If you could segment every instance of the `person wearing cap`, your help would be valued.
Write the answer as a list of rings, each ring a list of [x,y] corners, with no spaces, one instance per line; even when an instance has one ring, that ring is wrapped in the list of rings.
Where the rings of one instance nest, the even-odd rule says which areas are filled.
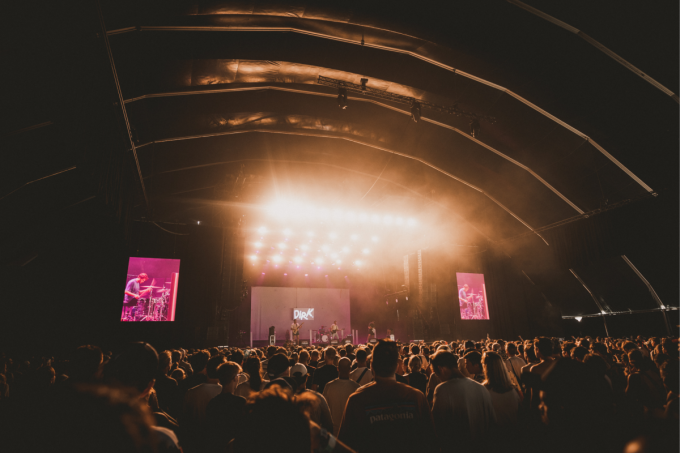
[[[333,422],[333,433],[337,436],[345,407],[350,395],[356,391],[361,386],[356,382],[350,379],[350,372],[351,362],[348,358],[344,357],[339,360],[338,367],[338,378],[329,382],[325,387],[323,395],[327,402],[330,409]]]
[[[329,432],[333,432],[333,419],[327,401],[323,395],[313,390],[306,389],[306,385],[309,375],[304,364],[296,363],[290,370],[290,378],[284,378],[292,384],[296,404],[301,410],[306,413],[311,420]]]
[[[276,379],[280,377],[289,377],[290,365],[288,357],[284,354],[280,353],[276,353],[268,360],[267,374],[269,377],[270,381]]]

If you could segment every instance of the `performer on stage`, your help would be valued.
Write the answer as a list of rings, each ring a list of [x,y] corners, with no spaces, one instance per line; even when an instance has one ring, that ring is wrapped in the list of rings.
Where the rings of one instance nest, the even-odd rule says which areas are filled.
[[[337,321],[333,321],[333,323],[330,328],[331,332],[331,339],[339,339],[338,333],[339,329],[338,324],[337,326]]]
[[[145,290],[140,293],[140,284],[144,283],[148,279],[148,275],[145,273],[140,273],[136,278],[132,279],[127,283],[124,294],[124,317],[129,317],[130,312],[132,308],[136,306],[137,301],[142,295],[150,290],[150,288]]]
[[[299,330],[303,323],[302,324],[298,324],[296,319],[294,319],[292,324],[291,325],[291,331],[293,336],[293,340],[295,345],[299,345]]]
[[[367,343],[369,343],[371,339],[375,339],[376,337],[376,331],[374,322],[370,322],[368,328],[369,331],[367,339]]]
[[[459,291],[459,304],[461,307],[465,306],[464,310],[461,310],[462,315],[464,312],[463,319],[467,319],[471,318],[471,314],[469,304],[472,303],[472,295],[470,292],[470,288],[468,284],[464,284],[462,288]]]

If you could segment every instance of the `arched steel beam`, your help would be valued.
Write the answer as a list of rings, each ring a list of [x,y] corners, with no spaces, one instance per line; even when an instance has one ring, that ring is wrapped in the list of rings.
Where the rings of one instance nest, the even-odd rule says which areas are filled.
[[[168,97],[207,94],[254,91],[265,91],[269,90],[324,97],[335,98],[337,94],[331,94],[309,90],[296,89],[278,86],[260,86],[256,87],[244,87],[224,88],[196,91],[182,91],[159,93],[144,95],[129,99],[124,102],[130,103],[144,99],[163,97]],[[580,214],[585,212],[576,205],[539,175],[527,166],[501,152],[455,127],[423,116],[421,116],[421,120],[429,123],[452,131],[460,135],[528,172],[530,174]],[[349,100],[353,101],[370,103],[410,117],[410,112],[375,100],[364,97],[348,96]]]
[[[298,33],[393,52],[405,54],[496,89],[507,94],[587,141],[649,193],[654,193],[653,189],[645,183],[624,165],[587,135],[510,90],[486,80],[455,68],[450,50],[426,41],[400,34],[397,39],[389,31],[333,22],[317,23],[322,21],[285,17],[259,16],[219,15],[217,16],[189,16],[180,18],[178,23],[170,25],[145,25],[109,31],[111,35],[135,31],[214,31],[287,32]]]
[[[281,131],[258,128],[259,129],[226,131],[188,136],[175,137],[157,140],[138,145],[137,149],[153,144],[221,136],[249,133],[266,133],[299,136],[305,136],[321,138],[329,138],[343,140],[385,152],[416,161],[484,195],[523,225],[543,240],[546,245],[549,245],[546,239],[532,227],[513,212],[489,194],[482,189],[421,158],[396,151],[385,147],[379,146],[356,139],[347,137],[341,137],[305,131]]]

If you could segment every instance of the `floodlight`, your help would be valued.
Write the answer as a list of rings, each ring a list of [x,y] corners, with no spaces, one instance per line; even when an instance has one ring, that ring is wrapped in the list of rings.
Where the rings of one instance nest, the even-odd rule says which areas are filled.
[[[379,238],[377,236],[373,236],[372,239],[374,242],[378,242]]]
[[[366,254],[368,254],[370,252],[369,249],[365,248],[364,250],[363,248],[363,253]]]
[[[284,249],[286,248],[286,244],[284,243],[279,243],[278,246],[280,249]]]
[[[272,258],[272,259],[274,262],[278,262],[281,261],[281,257],[278,255],[274,255]]]
[[[255,242],[257,243],[254,243],[254,245],[256,248],[260,248],[262,245],[263,244],[259,242]]]
[[[294,260],[296,263],[300,263],[302,260],[302,258],[298,256],[296,256],[295,258],[294,256]]]
[[[581,322],[582,318],[583,317],[578,316],[574,318],[579,322]]]
[[[289,236],[291,234],[291,230],[287,228],[288,229],[286,229],[283,231],[284,235]]]
[[[352,240],[356,240],[358,239],[358,235],[354,234],[352,236],[351,234],[351,238]]]
[[[255,255],[251,255],[251,260],[257,260],[257,256]]]
[[[332,231],[329,235],[330,238],[333,239],[337,238],[337,234],[333,232]]]
[[[315,264],[323,264],[323,258],[318,258],[315,260]]]
[[[265,227],[263,226],[259,228],[258,231],[261,234],[265,234],[267,231]]]

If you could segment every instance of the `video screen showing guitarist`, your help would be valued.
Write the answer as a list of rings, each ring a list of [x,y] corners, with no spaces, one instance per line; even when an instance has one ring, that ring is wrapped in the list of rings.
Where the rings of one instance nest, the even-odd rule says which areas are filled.
[[[292,324],[291,325],[291,331],[293,336],[293,340],[295,345],[299,345],[299,335],[300,329],[303,323],[302,324],[298,324],[296,319],[294,319]]]

